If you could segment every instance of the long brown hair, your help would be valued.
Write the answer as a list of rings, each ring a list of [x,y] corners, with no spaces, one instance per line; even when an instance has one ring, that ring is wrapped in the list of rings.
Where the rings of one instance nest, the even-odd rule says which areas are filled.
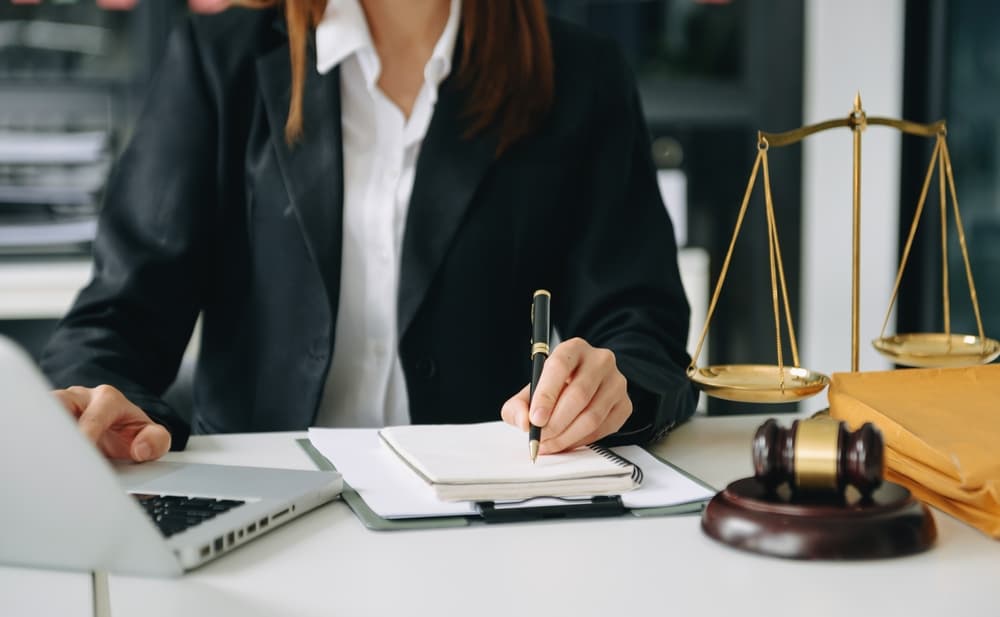
[[[551,107],[554,94],[554,70],[550,38],[543,0],[462,0],[461,53],[457,76],[458,84],[466,93],[467,138],[495,126],[498,133],[497,155],[536,129]],[[327,0],[239,0],[233,3],[256,8],[283,6],[288,31],[292,80],[290,107],[285,127],[286,140],[293,144],[303,133],[302,101],[306,67],[308,38],[323,17]]]

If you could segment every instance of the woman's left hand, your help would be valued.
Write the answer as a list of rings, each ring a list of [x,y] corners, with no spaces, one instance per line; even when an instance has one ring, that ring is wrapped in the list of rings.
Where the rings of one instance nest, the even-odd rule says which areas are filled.
[[[568,450],[594,442],[619,430],[630,416],[633,408],[627,393],[627,381],[618,369],[614,353],[607,349],[593,347],[581,338],[573,338],[557,345],[546,361],[532,400],[529,415],[529,385],[503,404],[501,414],[504,421],[527,431],[530,422],[542,428],[539,454],[548,454]]]

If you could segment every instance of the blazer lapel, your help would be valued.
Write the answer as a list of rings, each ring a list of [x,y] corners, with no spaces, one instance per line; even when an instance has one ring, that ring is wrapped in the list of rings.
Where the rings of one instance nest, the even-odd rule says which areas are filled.
[[[493,161],[497,142],[492,132],[482,133],[470,139],[464,138],[464,98],[458,90],[452,77],[442,83],[431,122],[421,147],[404,233],[399,289],[398,320],[399,340],[403,338],[421,304],[470,204],[475,191]]]
[[[339,88],[339,67],[323,75],[316,71],[312,55],[308,56],[303,101],[303,136],[290,147],[285,141],[284,128],[289,106],[291,87],[289,53],[285,44],[257,60],[257,73],[270,127],[270,134],[291,205],[295,210],[309,250],[321,273],[330,305],[332,320],[336,319],[339,296],[342,236],[343,178],[341,120]]]

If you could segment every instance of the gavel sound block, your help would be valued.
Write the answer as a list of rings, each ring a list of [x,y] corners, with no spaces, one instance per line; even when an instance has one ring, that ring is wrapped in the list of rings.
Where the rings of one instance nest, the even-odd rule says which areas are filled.
[[[913,498],[908,489],[882,479],[884,446],[879,429],[867,423],[852,433],[843,423],[824,416],[795,421],[787,430],[771,419],[757,429],[752,446],[755,476],[734,481],[711,500],[702,516],[702,528],[709,536],[736,548],[774,556],[803,559],[859,559],[892,557],[920,552],[930,547],[936,537],[936,528],[928,508]]]

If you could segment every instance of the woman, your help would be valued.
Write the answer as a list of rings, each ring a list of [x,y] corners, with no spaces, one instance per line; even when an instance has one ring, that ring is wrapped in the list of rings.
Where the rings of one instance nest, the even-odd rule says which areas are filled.
[[[658,195],[643,116],[628,69],[611,43],[545,16],[542,0],[306,0],[269,3],[188,20],[173,37],[129,147],[111,177],[95,247],[95,274],[49,343],[42,364],[84,432],[110,457],[148,460],[184,446],[189,433],[302,429],[313,424],[351,426],[504,420],[526,430],[529,418],[544,428],[541,455],[595,441],[638,442],[653,438],[693,413],[695,394],[685,377],[688,307],[679,280],[671,225]],[[551,289],[554,324],[564,341],[553,350],[528,409],[528,306],[536,288]],[[202,331],[191,426],[162,400],[200,312]]]

